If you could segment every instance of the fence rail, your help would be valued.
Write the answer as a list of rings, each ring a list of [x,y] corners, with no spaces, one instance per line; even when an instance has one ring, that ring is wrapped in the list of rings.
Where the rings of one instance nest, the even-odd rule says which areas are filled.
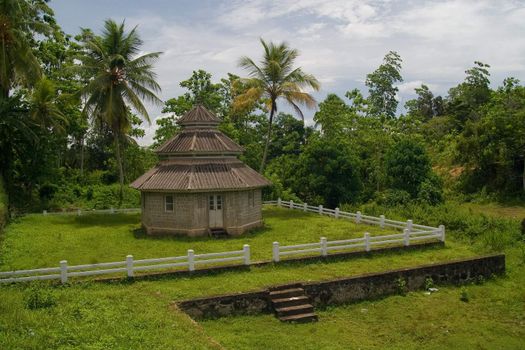
[[[92,209],[94,210],[84,209],[68,210],[51,212],[43,209],[42,215],[46,216],[63,215],[75,215],[79,216],[87,214],[105,214],[128,213],[136,213],[141,212],[141,208],[112,208],[108,209]]]
[[[112,262],[69,266],[66,260],[62,260],[59,267],[10,271],[0,272],[0,283],[7,283],[28,281],[60,279],[62,283],[67,283],[70,277],[91,276],[120,273],[125,272],[128,277],[133,277],[135,272],[139,271],[158,270],[179,267],[186,267],[190,271],[194,271],[196,265],[203,265],[237,261],[244,265],[250,265],[250,246],[246,243],[241,250],[212,253],[196,254],[191,249],[187,251],[187,255],[182,256],[153,259],[148,259],[134,260],[133,255],[128,255],[125,261]]]
[[[299,204],[292,201],[284,201],[279,198],[277,201],[264,201],[263,204],[277,205],[278,206],[293,209],[299,209],[306,212],[311,212],[335,217],[336,218],[342,218],[349,219],[357,223],[361,223],[373,225],[377,225],[383,228],[389,227],[403,230],[408,228],[410,232],[418,232],[435,231],[441,229],[441,227],[435,227],[413,223],[413,220],[407,220],[406,222],[388,219],[383,215],[376,217],[367,215],[363,215],[359,210],[355,213],[342,211],[338,208],[333,209],[325,208],[321,205],[313,206],[306,203]],[[443,242],[444,240],[444,234],[443,236]]]
[[[416,232],[411,232],[406,228],[402,234],[396,234],[373,236],[366,232],[362,238],[357,238],[342,240],[336,240],[330,241],[322,237],[319,242],[293,245],[282,246],[277,242],[273,242],[272,259],[275,262],[279,262],[283,256],[298,255],[303,255],[312,253],[316,253],[322,256],[327,256],[332,251],[342,252],[346,250],[363,251],[370,251],[373,246],[383,246],[401,243],[401,246],[409,246],[413,241],[428,240],[444,240],[444,226],[439,226],[441,227],[432,231]]]

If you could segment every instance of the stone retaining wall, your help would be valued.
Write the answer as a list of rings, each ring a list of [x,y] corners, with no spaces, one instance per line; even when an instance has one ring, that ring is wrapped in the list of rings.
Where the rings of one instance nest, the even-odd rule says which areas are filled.
[[[435,285],[446,284],[460,284],[475,280],[482,276],[486,278],[505,273],[505,254],[499,254],[428,265],[394,270],[378,273],[367,274],[346,278],[323,282],[303,283],[305,291],[316,307],[346,303],[360,300],[369,299],[400,293],[400,286],[404,284],[404,290],[411,291],[422,289],[427,278],[432,278]],[[193,318],[197,319],[222,317],[224,316],[266,313],[272,312],[268,289],[255,292],[243,293],[184,301],[179,303],[179,307]],[[406,283],[400,283],[401,279]]]

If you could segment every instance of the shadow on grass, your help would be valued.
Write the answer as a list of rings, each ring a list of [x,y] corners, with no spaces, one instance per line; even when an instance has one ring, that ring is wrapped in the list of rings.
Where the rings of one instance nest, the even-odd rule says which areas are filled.
[[[199,242],[222,241],[229,241],[233,242],[240,241],[245,241],[250,238],[255,238],[266,233],[271,231],[272,229],[271,225],[265,224],[263,227],[255,228],[241,235],[236,236],[232,236],[222,237],[218,238],[209,236],[190,237],[182,235],[164,234],[148,235],[143,228],[138,228],[131,230],[134,238],[141,240],[163,241],[186,242]]]
[[[140,214],[88,214],[90,215],[76,216],[73,217],[73,224],[77,227],[85,227],[106,226],[104,227],[113,226],[132,225],[140,223]]]

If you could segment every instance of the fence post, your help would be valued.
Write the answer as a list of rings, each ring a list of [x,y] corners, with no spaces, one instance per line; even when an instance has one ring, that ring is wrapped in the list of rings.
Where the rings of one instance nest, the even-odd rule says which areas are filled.
[[[243,245],[243,253],[244,265],[250,265],[250,246],[248,244],[244,244],[246,245]]]
[[[112,206],[110,209],[110,213],[113,214],[115,213],[115,210]]]
[[[187,252],[188,260],[188,265],[189,271],[194,271],[195,269],[194,251],[191,249],[190,248]]]
[[[303,211],[306,212],[307,210],[307,203],[305,203],[307,202],[303,203]]]
[[[319,214],[322,214],[323,212],[323,206],[321,205],[320,204],[318,208]]]
[[[321,237],[320,243],[321,247],[321,255],[323,256],[327,256],[327,241],[326,237]]]
[[[133,265],[133,256],[131,255],[127,255],[126,258],[126,263],[127,275],[128,277],[132,277],[134,276]]]
[[[409,233],[412,232],[413,221],[411,220],[407,220],[407,224],[406,229],[408,229]]]
[[[335,209],[335,218],[339,218],[339,209],[337,206]]]
[[[358,211],[356,213],[356,223],[360,223],[361,221],[361,213],[362,212]]]
[[[364,233],[365,244],[365,248],[366,252],[369,252],[370,250],[370,234],[367,232]]]
[[[68,278],[67,273],[68,267],[67,260],[63,260],[61,261],[60,262],[60,273],[61,283],[67,283]]]
[[[293,209],[293,200],[290,200],[289,203],[289,208],[292,209]]]
[[[280,208],[281,204],[281,198],[279,197],[277,201],[277,204]]]
[[[272,260],[275,262],[279,262],[280,261],[279,250],[279,243],[277,242],[273,242],[272,256]]]
[[[47,214],[47,210],[43,210],[43,215],[46,216]]]
[[[380,227],[383,228],[385,227],[385,217],[384,215],[380,215]]]
[[[404,246],[409,246],[410,242],[410,231],[408,229],[404,229]]]
[[[441,232],[441,236],[440,240],[443,242],[445,242],[445,226],[443,225],[439,225],[439,228]]]
[[[81,209],[78,209],[77,211],[77,215],[80,216],[81,216]]]

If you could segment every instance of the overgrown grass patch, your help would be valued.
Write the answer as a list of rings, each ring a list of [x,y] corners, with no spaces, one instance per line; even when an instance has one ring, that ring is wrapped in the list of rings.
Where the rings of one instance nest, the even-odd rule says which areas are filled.
[[[460,339],[471,329],[475,336],[484,331],[491,345],[514,345],[514,338],[522,335],[516,325],[523,321],[524,292],[523,265],[518,245],[512,248],[508,276],[482,285],[468,286],[469,303],[460,302],[460,288],[447,287],[428,297],[419,293],[321,310],[321,322],[310,325],[284,325],[270,315],[221,319],[197,324],[176,308],[175,303],[186,299],[262,289],[271,285],[305,281],[319,281],[473,256],[484,251],[449,237],[446,246],[419,250],[386,252],[348,259],[336,259],[330,262],[314,261],[306,263],[286,262],[236,271],[194,276],[167,277],[148,281],[103,283],[85,282],[64,286],[38,284],[35,292],[31,292],[31,283],[0,287],[0,349],[88,348],[93,349],[210,349],[218,348],[245,349],[259,348],[270,349],[303,348],[330,349],[360,347],[414,348],[430,338],[429,347],[439,348],[442,343],[452,349],[456,344],[474,347]],[[220,251],[240,248],[244,243],[250,243],[255,259],[270,259],[272,241],[277,240],[284,244],[316,241],[322,235],[332,239],[360,236],[365,230],[377,234],[383,231],[341,220],[284,209],[270,208],[264,210],[266,228],[241,237],[228,240],[148,237],[139,232],[139,215],[45,217],[34,215],[19,219],[6,230],[1,250],[2,269],[52,266],[64,258],[76,263],[122,260],[125,255],[131,253],[138,257],[157,257],[178,255],[190,247],[198,251]],[[44,307],[28,308],[32,293],[36,293],[37,304]],[[459,330],[446,338],[439,333],[445,329],[454,330],[457,324]],[[472,322],[466,322],[463,316],[472,317]],[[499,335],[502,325],[510,325]],[[489,318],[490,313],[497,313],[494,319]],[[364,307],[369,313],[360,313]]]
[[[318,242],[321,236],[325,236],[329,239],[338,239],[362,237],[365,231],[374,234],[387,234],[392,231],[374,226],[358,225],[348,220],[335,220],[328,217],[280,208],[269,207],[264,209],[265,227],[241,236],[224,239],[218,239],[206,237],[197,238],[166,236],[148,236],[140,229],[140,214],[116,214],[100,215],[92,214],[81,216],[70,215],[66,216],[53,216],[31,215],[17,219],[6,230],[1,249],[4,253],[0,262],[0,270],[34,268],[56,266],[60,260],[68,260],[69,264],[82,264],[124,260],[126,255],[131,254],[137,259],[185,255],[188,249],[194,249],[196,253],[215,252],[242,249],[243,244],[250,244],[253,261],[271,259],[272,242],[278,241],[282,244],[292,244]]]

